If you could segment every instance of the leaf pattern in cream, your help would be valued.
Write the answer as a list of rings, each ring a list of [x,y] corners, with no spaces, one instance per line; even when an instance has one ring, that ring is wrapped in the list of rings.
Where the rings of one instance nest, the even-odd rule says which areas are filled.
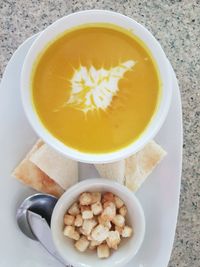
[[[72,79],[70,80],[71,84],[71,93],[66,105],[69,105],[76,109],[80,110],[86,113],[86,112],[100,109],[105,110],[111,104],[113,96],[117,94],[118,90],[119,90],[118,85],[119,80],[123,78],[124,74],[132,69],[136,62],[132,60],[128,60],[114,67],[107,70],[104,68],[97,69],[92,65],[88,68],[84,66],[81,66],[77,69],[74,72]]]

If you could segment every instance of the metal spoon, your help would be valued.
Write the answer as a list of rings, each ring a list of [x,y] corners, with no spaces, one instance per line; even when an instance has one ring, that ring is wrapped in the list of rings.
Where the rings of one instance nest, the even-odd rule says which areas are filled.
[[[59,256],[55,248],[51,235],[50,225],[51,217],[53,210],[57,202],[57,198],[51,195],[38,193],[29,197],[25,199],[17,210],[16,217],[18,225],[21,231],[28,237],[41,243],[45,249],[61,263],[66,266],[63,259]],[[71,265],[66,265],[69,266]]]

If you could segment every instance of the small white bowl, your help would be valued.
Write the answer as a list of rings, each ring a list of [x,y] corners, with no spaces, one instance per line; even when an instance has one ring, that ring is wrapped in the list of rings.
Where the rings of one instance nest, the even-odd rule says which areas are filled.
[[[143,210],[139,202],[133,193],[125,187],[118,183],[114,182],[104,179],[96,178],[98,179],[89,179],[79,183],[67,190],[58,201],[52,214],[51,227],[53,239],[58,252],[67,263],[79,267],[113,267],[122,266],[129,262],[137,253],[142,243],[144,237],[145,229],[145,220]],[[134,233],[131,237],[123,240],[118,250],[114,251],[110,257],[106,259],[99,259],[96,253],[88,251],[83,253],[79,252],[75,249],[73,241],[63,235],[63,221],[64,215],[72,203],[75,202],[80,194],[86,191],[92,192],[96,191],[101,192],[111,192],[120,197],[124,202],[127,207],[128,211],[128,215],[127,219],[129,225],[133,227]]]
[[[146,28],[130,18],[118,13],[102,10],[88,10],[71,14],[60,19],[45,29],[35,40],[27,54],[23,66],[21,77],[21,93],[23,106],[28,119],[33,128],[40,137],[48,144],[61,153],[78,161],[89,163],[103,163],[116,161],[135,153],[156,135],[163,123],[166,117],[170,104],[172,89],[172,80],[170,67],[166,56],[157,40],[153,36]],[[159,105],[151,121],[146,129],[139,138],[128,146],[116,151],[109,153],[96,154],[92,153],[85,153],[67,146],[49,132],[44,126],[33,108],[31,88],[31,79],[33,66],[38,56],[45,47],[65,31],[78,26],[91,23],[110,23],[122,28],[131,32],[144,42],[151,53],[157,65],[162,85],[160,101]]]

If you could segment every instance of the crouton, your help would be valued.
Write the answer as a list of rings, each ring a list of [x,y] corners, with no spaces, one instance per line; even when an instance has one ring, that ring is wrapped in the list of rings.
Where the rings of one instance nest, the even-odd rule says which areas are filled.
[[[133,232],[132,228],[128,226],[125,226],[123,229],[122,233],[122,237],[126,238],[131,236]]]
[[[92,204],[97,203],[95,202],[100,202],[101,200],[101,193],[99,192],[93,192],[91,193],[92,197]]]
[[[113,202],[109,202],[108,206],[104,209],[101,215],[102,219],[106,221],[110,221],[113,220],[113,219],[116,215],[116,207],[114,203]]]
[[[112,225],[110,221],[105,221],[104,218],[103,220],[101,216],[97,216],[99,217],[97,218],[99,223],[100,224],[108,228],[109,230],[112,226]]]
[[[114,199],[114,195],[110,192],[106,192],[105,194],[104,192],[102,199],[102,203],[104,203],[108,201],[109,202],[114,202],[115,200]]]
[[[75,202],[75,203],[71,205],[72,206],[68,209],[68,213],[71,215],[75,216],[79,214],[80,213],[80,209],[79,208],[78,203]]]
[[[97,224],[96,220],[92,219],[87,219],[83,221],[82,228],[82,233],[87,236],[90,235],[90,234],[92,230]]]
[[[127,212],[127,208],[124,206],[122,206],[119,210],[119,214],[123,216],[124,218],[126,216]]]
[[[108,238],[106,240],[107,243],[109,248],[112,248],[116,250],[120,242],[121,241],[119,232],[117,231],[109,231],[108,236]]]
[[[97,249],[97,254],[99,258],[108,258],[110,254],[110,252],[109,248],[107,244],[102,244],[98,246]]]
[[[63,229],[63,234],[68,237],[75,240],[79,240],[80,236],[78,232],[76,231],[74,226],[65,226],[64,231]]]
[[[125,223],[125,219],[122,215],[118,214],[112,219],[112,221],[116,226],[123,227]]]
[[[80,205],[91,205],[93,200],[92,198],[92,194],[89,192],[84,192],[86,193],[82,193],[79,198]]]
[[[76,249],[81,252],[82,252],[86,251],[88,247],[90,242],[89,242],[85,236],[82,236],[75,244]]]
[[[83,222],[83,218],[82,218],[81,214],[79,214],[75,217],[74,224],[77,228],[78,227],[82,226]]]
[[[102,204],[99,202],[97,202],[91,205],[91,209],[94,215],[98,215],[101,214],[101,213],[103,209]]]
[[[114,201],[117,208],[117,209],[121,208],[124,204],[124,203],[119,197],[115,196],[114,197]]]
[[[82,217],[84,220],[87,219],[92,219],[93,217],[93,212],[91,210],[87,210],[82,212]]]
[[[84,219],[89,219],[93,218],[93,213],[91,209],[90,210],[90,206],[80,206],[82,215],[83,220]]]
[[[94,240],[100,242],[102,242],[107,239],[109,230],[108,228],[102,225],[99,225],[95,227],[92,231],[91,235],[93,239]]]
[[[68,225],[73,225],[74,223],[75,217],[71,215],[67,214],[65,214],[64,219],[64,224],[70,226]]]

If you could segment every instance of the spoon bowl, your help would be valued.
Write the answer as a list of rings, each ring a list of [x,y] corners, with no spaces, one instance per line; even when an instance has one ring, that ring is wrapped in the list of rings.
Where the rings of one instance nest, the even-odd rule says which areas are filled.
[[[17,210],[16,217],[17,222],[20,229],[25,235],[34,240],[38,240],[31,228],[28,217],[28,211],[30,211],[39,215],[43,218],[45,219],[49,226],[50,226],[52,212],[57,202],[57,198],[51,195],[47,194],[37,193],[25,199]]]

